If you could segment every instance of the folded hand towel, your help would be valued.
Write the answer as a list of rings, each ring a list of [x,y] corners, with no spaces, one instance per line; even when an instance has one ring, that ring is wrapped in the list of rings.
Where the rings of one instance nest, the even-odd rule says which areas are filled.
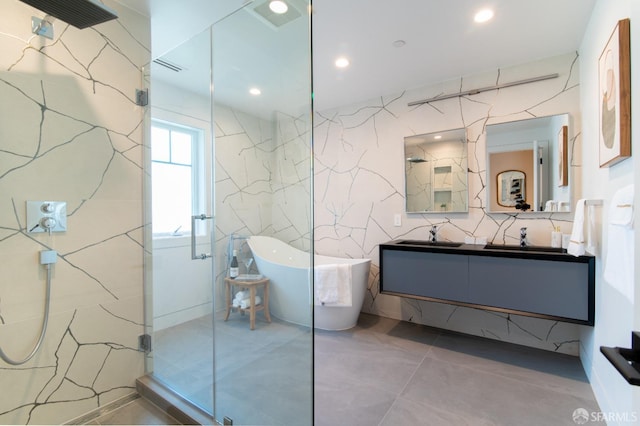
[[[575,209],[573,225],[570,242],[568,247],[567,252],[575,256],[580,256],[585,254],[584,233],[585,199],[581,199],[577,201]]]
[[[316,305],[347,306],[352,306],[351,264],[332,264],[330,265],[316,265],[314,268],[314,282],[315,294],[314,301]]]
[[[240,302],[240,306],[238,306],[242,309],[246,309],[250,308],[251,303],[250,298],[246,298]],[[259,296],[255,296],[255,304],[256,306],[260,304],[261,303],[261,299]]]
[[[248,290],[243,290],[236,293],[234,300],[242,301],[243,300],[249,297],[250,297],[250,291]]]

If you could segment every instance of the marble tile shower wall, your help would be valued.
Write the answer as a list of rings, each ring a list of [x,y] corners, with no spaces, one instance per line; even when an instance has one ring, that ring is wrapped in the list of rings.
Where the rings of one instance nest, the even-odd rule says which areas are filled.
[[[275,112],[270,121],[226,106],[216,105],[214,113],[215,129],[215,182],[216,272],[216,309],[223,309],[224,291],[223,277],[227,274],[229,239],[233,233],[244,236],[259,235],[273,236],[303,250],[310,250],[311,198],[310,192],[311,170],[310,125],[308,119]]]
[[[570,179],[575,195],[580,193],[580,166],[581,150],[578,60],[576,52],[523,65],[471,76],[331,110],[317,112],[314,125],[315,185],[315,252],[346,257],[372,259],[372,270],[363,311],[384,316],[574,355],[579,353],[579,327],[571,324],[420,301],[378,294],[379,268],[378,244],[397,238],[426,239],[431,225],[437,225],[440,240],[464,241],[465,236],[485,236],[493,243],[513,243],[518,241],[520,227],[528,227],[531,244],[549,245],[550,232],[559,225],[564,233],[571,233],[572,215],[567,213],[549,213],[534,217],[523,214],[488,214],[485,200],[485,125],[561,113],[570,113]],[[405,212],[403,137],[463,127],[467,129],[469,165],[469,214],[403,214],[402,226],[394,227],[393,215]],[[555,79],[410,107],[409,102],[553,73],[560,75]]]
[[[44,13],[15,0],[4,0],[0,20],[0,258],[0,344],[12,358],[22,358],[31,349],[40,332],[45,294],[45,274],[37,256],[40,250],[51,248],[59,253],[53,272],[50,319],[46,337],[38,354],[25,365],[13,367],[0,361],[0,424],[60,424],[135,391],[134,379],[144,373],[143,356],[138,350],[137,336],[143,332],[143,222],[142,205],[143,147],[142,142],[143,112],[135,103],[135,89],[141,85],[141,67],[150,61],[149,20],[109,0],[104,3],[119,11],[120,19],[81,31],[58,20],[54,22],[55,38],[50,40],[31,34],[31,16],[44,17]],[[28,233],[26,223],[26,200],[58,200],[67,202],[68,232],[50,235]]]
[[[311,230],[313,215],[311,193],[312,160],[311,141],[311,125],[308,113],[296,117],[280,112],[275,112],[276,142],[272,158],[272,167],[275,172],[273,176],[273,236],[295,247],[305,251],[311,250]]]

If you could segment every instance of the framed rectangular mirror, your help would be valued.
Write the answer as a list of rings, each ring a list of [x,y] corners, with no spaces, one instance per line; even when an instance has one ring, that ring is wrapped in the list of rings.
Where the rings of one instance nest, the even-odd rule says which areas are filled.
[[[412,213],[468,212],[467,157],[467,144],[465,128],[440,132],[404,137],[406,212]]]
[[[569,120],[568,114],[556,115],[490,125],[486,126],[487,177],[486,204],[489,212],[569,212],[571,208],[571,193],[568,163],[568,150],[567,143]],[[512,186],[517,183],[522,186],[518,189]],[[519,172],[516,178],[513,172]]]

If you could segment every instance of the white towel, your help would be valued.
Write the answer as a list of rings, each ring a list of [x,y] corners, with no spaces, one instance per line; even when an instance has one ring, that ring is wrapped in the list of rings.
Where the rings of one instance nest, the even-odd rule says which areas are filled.
[[[250,298],[247,298],[240,301],[239,307],[242,309],[246,309],[250,308],[251,302],[250,303]],[[260,304],[261,303],[261,299],[259,296],[255,296],[255,304],[256,306]]]
[[[248,290],[243,290],[236,293],[234,300],[236,300],[241,301],[250,297],[250,291]]]
[[[314,267],[314,286],[315,292],[314,303],[317,305],[343,306],[352,306],[352,291],[351,268],[351,264],[333,264],[329,265],[318,265]]]
[[[577,257],[585,254],[584,233],[585,199],[581,199],[577,201],[575,209],[573,225],[570,242],[566,252]]]
[[[609,213],[609,223],[612,225],[616,225],[626,227],[633,228],[633,214],[634,192],[634,185],[632,184],[618,190],[612,199],[611,206]]]
[[[608,240],[607,253],[604,274],[604,279],[613,287],[623,294],[632,304],[634,300],[634,239],[633,220],[634,186],[633,184],[620,189],[614,194],[609,211],[608,224]]]

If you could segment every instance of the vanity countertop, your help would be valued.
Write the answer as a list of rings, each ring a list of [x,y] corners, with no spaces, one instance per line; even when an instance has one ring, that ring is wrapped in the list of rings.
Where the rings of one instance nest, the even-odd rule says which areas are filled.
[[[434,244],[426,240],[404,239],[397,239],[379,245],[390,249],[411,251],[428,252],[434,252],[465,255],[498,257],[513,258],[534,259],[586,263],[595,257],[588,254],[577,257],[567,253],[565,249],[531,245],[523,248],[516,245],[509,245],[489,244],[483,245],[473,244],[457,243],[445,241],[439,241]]]

